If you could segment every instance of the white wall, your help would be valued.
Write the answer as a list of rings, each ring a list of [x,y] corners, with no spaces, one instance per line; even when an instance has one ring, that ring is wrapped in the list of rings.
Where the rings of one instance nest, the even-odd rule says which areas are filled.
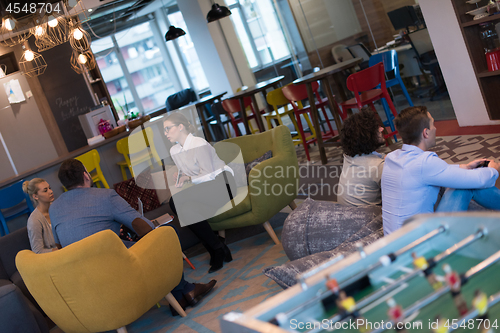
[[[419,0],[419,1],[429,32],[450,96],[458,122],[461,127],[470,126],[500,124],[500,121],[490,121],[469,56],[451,1]]]

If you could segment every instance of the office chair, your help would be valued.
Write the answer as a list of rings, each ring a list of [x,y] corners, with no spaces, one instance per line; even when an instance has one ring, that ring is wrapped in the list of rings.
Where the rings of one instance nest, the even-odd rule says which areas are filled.
[[[416,57],[422,72],[431,73],[434,79],[435,88],[430,91],[431,101],[432,101],[434,97],[447,92],[446,86],[440,68],[427,28],[425,28],[408,34],[412,46],[416,53]]]
[[[361,43],[358,43],[358,44],[347,46],[347,49],[351,54],[353,58],[362,58],[363,60],[364,61],[359,64],[360,69],[365,69],[369,67],[369,60],[371,56],[371,52]]]

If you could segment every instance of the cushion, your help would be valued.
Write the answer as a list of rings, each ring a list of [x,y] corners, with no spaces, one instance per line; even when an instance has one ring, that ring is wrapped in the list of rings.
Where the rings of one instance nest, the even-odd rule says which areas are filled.
[[[139,197],[143,204],[144,213],[145,212],[158,208],[160,205],[157,194],[156,195],[156,190],[152,189],[154,185],[148,186],[150,188],[144,188],[137,185],[135,179],[131,178],[129,180],[114,184],[114,188],[117,193],[126,201],[130,204],[133,209],[138,210],[138,199]],[[139,177],[146,177],[147,181],[141,180],[141,185],[151,180],[151,172],[144,172],[137,176]]]
[[[266,152],[261,156],[257,158],[250,162],[246,163],[245,164],[245,171],[248,178],[250,172],[253,167],[262,162],[265,160],[270,159],[272,156],[272,151],[270,150]]]
[[[383,229],[382,216],[378,215],[371,221],[333,250],[316,253],[287,263],[280,266],[272,266],[263,269],[263,274],[275,281],[280,286],[285,289],[292,286],[297,283],[296,276],[324,262],[340,255],[346,256],[356,250],[358,242],[366,246],[374,242],[378,239],[383,237]]]
[[[316,253],[333,250],[356,233],[377,216],[381,214],[381,206],[376,206],[354,207],[341,205],[337,203],[324,201],[318,201],[308,198],[296,209],[288,216],[284,223],[282,234],[282,242],[285,253],[290,260],[295,260]]]

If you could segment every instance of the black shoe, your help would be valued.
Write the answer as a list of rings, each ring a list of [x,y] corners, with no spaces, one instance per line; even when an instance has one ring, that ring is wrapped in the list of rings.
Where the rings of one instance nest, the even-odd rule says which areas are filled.
[[[184,311],[185,311],[188,305],[188,303],[184,297],[177,301]],[[179,313],[170,305],[169,304],[170,310],[171,312],[174,317],[179,315]]]
[[[194,283],[195,287],[194,290],[191,291],[183,295],[185,300],[189,305],[193,306],[197,304],[202,298],[212,290],[215,285],[217,281],[212,279],[209,283],[205,284]]]
[[[209,273],[211,273],[219,270],[223,267],[223,263],[225,259],[226,255],[226,253],[223,248],[220,248],[213,251],[213,255],[211,258],[210,263],[211,261],[211,266],[208,272]]]
[[[224,261],[227,262],[231,262],[233,260],[230,250],[225,243],[223,243],[223,247],[225,255],[224,257]]]

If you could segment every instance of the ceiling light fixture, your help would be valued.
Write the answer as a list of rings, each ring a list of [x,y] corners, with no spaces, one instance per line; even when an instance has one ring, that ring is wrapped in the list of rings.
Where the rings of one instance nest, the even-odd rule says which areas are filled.
[[[16,24],[16,21],[12,18],[6,18],[4,22],[7,30],[11,31],[15,28]]]
[[[218,5],[217,3],[212,4],[212,8],[208,13],[206,18],[208,23],[218,20],[219,20],[232,14],[231,13],[231,12],[227,7]]]
[[[58,19],[56,18],[52,15],[50,17],[49,15],[48,23],[49,27],[54,28],[58,25]]]
[[[80,28],[77,28],[73,30],[73,37],[77,40],[81,40],[83,37],[83,33]]]
[[[24,56],[27,62],[28,61],[32,61],[34,58],[34,53],[30,50],[29,49],[25,51]]]
[[[96,61],[94,56],[91,50],[87,50],[89,51],[81,52],[73,51],[72,55],[70,60],[72,69],[77,73],[80,74],[93,69],[96,67]]]
[[[181,36],[185,35],[186,33],[183,29],[175,27],[173,25],[169,27],[169,29],[165,35],[165,40],[168,41],[176,39]]]
[[[44,73],[47,67],[47,65],[42,55],[38,53],[32,51],[29,46],[26,40],[22,46],[25,51],[19,60],[19,65],[21,69],[23,75],[27,76],[32,77],[38,76]]]

